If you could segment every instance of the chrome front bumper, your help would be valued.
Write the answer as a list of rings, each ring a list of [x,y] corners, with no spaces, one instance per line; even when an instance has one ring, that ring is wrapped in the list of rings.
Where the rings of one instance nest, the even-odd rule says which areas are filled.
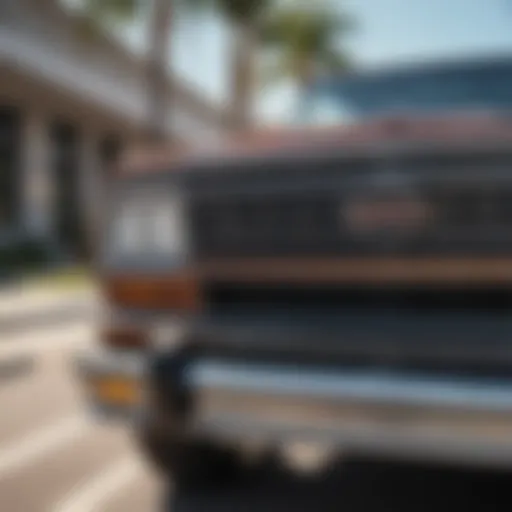
[[[208,361],[190,364],[185,375],[187,387],[193,391],[196,400],[195,427],[198,431],[232,440],[252,438],[265,442],[313,441],[332,444],[344,451],[469,463],[512,466],[512,380],[480,381],[473,379],[426,378],[373,372],[327,372],[317,369],[292,368],[275,365],[236,364]]]
[[[226,362],[199,359],[189,361],[180,368],[179,385],[192,397],[193,411],[187,424],[193,434],[231,441],[253,441],[270,444],[309,441],[331,445],[348,452],[498,466],[512,467],[512,380],[467,379],[403,376],[387,373],[352,371],[336,372],[313,368]],[[104,379],[131,379],[137,381],[142,389],[147,383],[147,359],[111,354],[80,357],[79,367],[83,380],[89,383]],[[116,415],[131,420],[141,418],[144,408],[142,403],[118,404],[107,403],[93,393],[88,393],[94,409],[102,415]]]

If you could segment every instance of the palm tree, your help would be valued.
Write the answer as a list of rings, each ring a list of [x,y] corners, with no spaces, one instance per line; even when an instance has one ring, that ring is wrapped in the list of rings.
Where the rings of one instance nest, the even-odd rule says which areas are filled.
[[[230,99],[230,103],[234,128],[246,127],[250,122],[257,53],[262,18],[269,7],[276,0],[153,0],[151,21],[148,32],[150,39],[148,46],[148,77],[147,75],[149,133],[151,140],[158,140],[164,136],[164,116],[166,109],[162,107],[166,102],[166,70],[168,64],[170,31],[175,7],[195,10],[211,7],[221,13],[229,22],[233,30]],[[144,0],[84,0],[86,18],[96,25],[107,20],[118,22],[132,21],[140,7],[145,4]]]
[[[242,129],[251,124],[251,111],[254,88],[256,83],[256,65],[258,52],[260,48],[261,38],[264,20],[268,13],[269,9],[275,5],[276,0],[189,0],[189,4],[194,7],[212,7],[228,21],[233,31],[232,40],[230,95],[230,108],[232,115],[232,124],[234,129]]]
[[[268,70],[270,77],[277,79],[291,79],[297,83],[302,92],[306,91],[319,76],[327,74],[335,74],[345,71],[351,67],[351,63],[347,53],[342,44],[342,40],[354,26],[344,12],[338,12],[327,4],[320,4],[316,2],[303,2],[291,8],[282,7],[273,11],[265,24],[263,38],[265,46],[274,51],[274,65]]]
[[[134,19],[141,5],[140,0],[84,0],[81,4],[83,8],[83,12],[85,19],[93,22],[93,24],[98,24],[105,21],[126,22]]]
[[[349,63],[346,52],[341,49],[338,41],[350,27],[349,19],[341,13],[337,13],[328,3],[320,3],[316,0],[294,0],[286,3],[281,0],[188,0],[188,4],[195,7],[209,5],[224,15],[233,28],[234,34],[232,48],[230,104],[234,120],[234,129],[244,129],[251,125],[251,113],[254,88],[256,84],[256,72],[259,49],[270,48],[277,51],[279,58],[277,62],[280,76],[290,77],[297,81],[302,89],[306,89],[314,78],[321,72],[332,72],[348,69]]]
[[[147,128],[148,142],[158,142],[166,138],[167,108],[168,89],[167,72],[170,34],[176,0],[153,0],[151,6],[150,21],[148,31],[149,40],[148,45],[146,85],[148,92],[147,96],[148,118]],[[144,0],[83,0],[84,18],[89,29],[95,30],[98,26],[111,22],[122,24],[134,21],[143,9],[147,7],[148,2]]]
[[[166,138],[167,106],[167,71],[171,28],[174,12],[174,0],[155,0],[149,28],[148,67],[147,81],[148,95],[148,103],[149,135],[150,141],[160,141]]]
[[[167,72],[171,26],[176,9],[186,8],[195,10],[210,7],[221,13],[229,22],[233,29],[230,100],[234,129],[247,128],[251,123],[253,92],[256,82],[257,54],[262,47],[270,47],[277,50],[279,57],[279,74],[297,80],[304,89],[320,71],[330,71],[344,69],[349,65],[346,55],[336,44],[336,37],[344,34],[348,28],[347,17],[336,16],[332,8],[320,7],[315,0],[313,8],[296,0],[287,5],[278,0],[152,0],[152,14],[149,29],[150,40],[148,46],[148,115],[150,140],[159,140],[165,136],[165,118],[167,111]],[[88,18],[96,22],[109,18],[120,22],[132,20],[138,11],[148,3],[144,0],[83,0]]]

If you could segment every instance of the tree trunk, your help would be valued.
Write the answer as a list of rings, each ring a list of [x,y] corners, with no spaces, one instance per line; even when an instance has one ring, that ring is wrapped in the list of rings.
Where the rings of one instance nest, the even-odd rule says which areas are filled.
[[[296,63],[296,71],[295,69],[298,92],[298,101],[297,105],[298,119],[301,124],[307,123],[311,113],[312,100],[311,93],[311,87],[314,83],[315,71],[314,63],[309,59],[305,59]]]
[[[232,126],[236,130],[243,130],[248,128],[252,122],[252,107],[254,87],[255,85],[257,45],[256,30],[249,25],[235,24],[232,43],[231,84],[231,95],[230,99],[232,112],[234,121]]]
[[[164,141],[167,135],[167,125],[169,113],[168,97],[169,91],[167,64],[169,53],[169,39],[173,14],[173,0],[154,0],[153,12],[149,29],[149,40],[147,77],[148,133],[148,142],[153,143]]]

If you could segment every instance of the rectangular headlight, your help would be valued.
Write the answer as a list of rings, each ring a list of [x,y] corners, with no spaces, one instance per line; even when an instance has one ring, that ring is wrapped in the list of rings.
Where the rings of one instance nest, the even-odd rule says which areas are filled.
[[[148,259],[162,259],[171,260],[184,258],[188,251],[187,235],[185,227],[183,199],[176,189],[165,187],[161,190],[151,190],[131,191],[129,195],[123,197],[112,215],[110,234],[106,242],[110,257],[129,260]]]

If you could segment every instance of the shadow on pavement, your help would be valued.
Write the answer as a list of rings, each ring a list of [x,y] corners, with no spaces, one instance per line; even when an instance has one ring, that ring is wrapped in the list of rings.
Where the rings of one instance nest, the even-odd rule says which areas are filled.
[[[462,511],[509,511],[512,502],[511,485],[512,473],[496,473],[410,465],[397,463],[359,460],[340,464],[329,473],[313,478],[300,477],[272,471],[253,479],[248,478],[237,486],[191,492],[177,490],[170,501],[167,512],[264,512],[321,512],[325,511],[348,512],[424,512],[434,512],[439,510]]]
[[[11,357],[4,361],[0,361],[0,385],[22,377],[32,372],[36,369],[36,358],[30,355],[21,355],[17,356]]]

